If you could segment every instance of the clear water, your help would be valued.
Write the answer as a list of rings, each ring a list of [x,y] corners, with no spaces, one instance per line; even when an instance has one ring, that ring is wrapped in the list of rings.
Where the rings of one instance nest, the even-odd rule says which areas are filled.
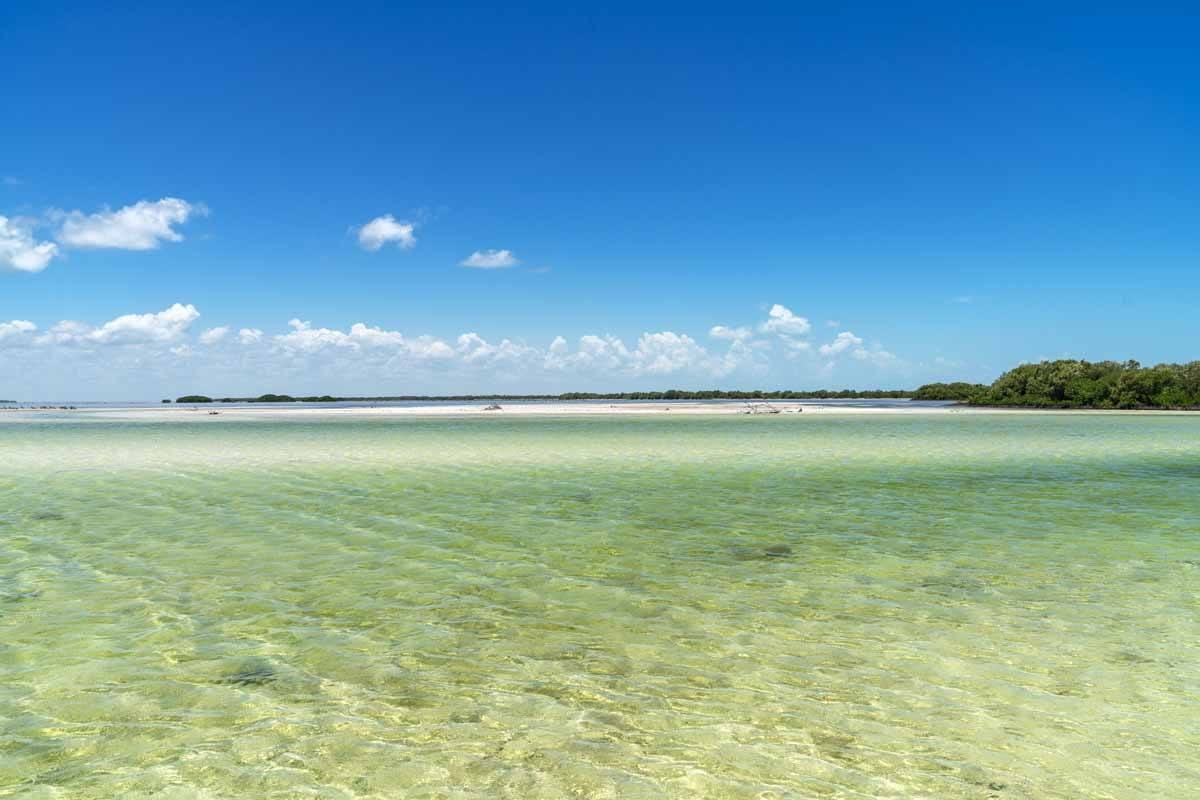
[[[43,798],[1196,798],[1200,785],[1200,417],[945,415],[910,417],[513,418],[319,422],[27,423],[0,425],[0,795]]]

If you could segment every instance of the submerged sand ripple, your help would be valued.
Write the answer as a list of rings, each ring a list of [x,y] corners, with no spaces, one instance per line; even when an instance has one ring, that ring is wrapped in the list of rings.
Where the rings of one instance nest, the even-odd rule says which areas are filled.
[[[1200,680],[1200,625],[1195,614],[1200,442],[1193,418],[1112,416],[789,418],[425,420],[210,424],[44,423],[1,428],[0,568],[0,791],[31,797],[691,797],[1188,798],[1200,782],[1200,732],[1193,705]]]

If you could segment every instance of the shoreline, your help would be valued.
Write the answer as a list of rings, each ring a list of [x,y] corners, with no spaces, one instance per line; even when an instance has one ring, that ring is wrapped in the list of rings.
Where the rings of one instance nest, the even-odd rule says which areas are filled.
[[[619,403],[576,401],[563,402],[500,404],[496,409],[477,403],[455,403],[403,406],[312,407],[267,405],[223,407],[213,404],[160,407],[152,406],[53,408],[10,408],[0,415],[0,421],[20,422],[39,419],[70,420],[184,421],[193,420],[294,420],[474,417],[502,418],[507,417],[704,416],[763,416],[782,417],[843,416],[1046,415],[1191,415],[1200,414],[1200,410],[1132,409],[1068,409],[950,405],[932,406],[861,406],[820,401],[783,401],[758,403],[687,401],[675,402],[631,402]]]

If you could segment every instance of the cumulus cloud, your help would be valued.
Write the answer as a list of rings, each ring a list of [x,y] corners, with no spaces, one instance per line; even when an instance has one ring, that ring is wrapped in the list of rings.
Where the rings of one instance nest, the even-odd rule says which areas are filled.
[[[351,328],[349,337],[367,347],[402,347],[405,343],[405,337],[398,331],[390,331],[377,327],[368,326],[363,323],[356,323]]]
[[[177,341],[198,317],[199,313],[194,306],[176,303],[164,310],[156,313],[130,314],[119,316],[97,327],[81,322],[68,320],[57,323],[38,339],[40,344],[77,345],[126,344],[152,344],[171,343]]]
[[[227,336],[230,331],[229,326],[220,326],[205,330],[199,337],[200,343],[206,345],[212,345],[221,341]]]
[[[829,366],[833,365],[833,359],[846,354],[858,361],[868,363],[877,367],[887,367],[901,365],[901,361],[894,355],[877,344],[867,347],[862,338],[849,331],[843,331],[837,334],[833,341],[820,347],[819,351],[822,356],[830,359]]]
[[[780,336],[780,340],[789,356],[796,356],[803,353],[807,353],[811,351],[812,347],[811,343],[805,340],[798,339],[788,336]]]
[[[857,360],[867,362],[879,367],[887,367],[897,365],[901,363],[899,358],[890,352],[878,346],[874,346],[869,349],[861,348],[857,349],[852,352],[852,356]]]
[[[820,354],[824,356],[834,356],[842,353],[848,350],[855,350],[861,348],[864,340],[849,331],[844,331],[839,333],[831,343],[823,345],[819,348]]]
[[[544,349],[506,338],[492,342],[475,332],[463,333],[451,342],[429,336],[408,337],[400,332],[356,323],[347,330],[314,326],[308,321],[294,319],[289,322],[290,331],[272,337],[272,343],[281,353],[314,357],[339,354],[341,359],[358,358],[392,366],[440,363],[453,370],[484,369],[503,370],[507,376],[532,374],[541,369],[559,372],[567,370],[588,374],[605,373],[632,376],[666,375],[687,372],[708,375],[723,374],[731,363],[725,358],[713,356],[688,335],[667,331],[643,333],[632,348],[616,336],[588,334],[580,337],[573,351],[564,337],[557,337]]]
[[[357,234],[359,244],[365,251],[376,252],[389,243],[395,243],[400,249],[410,249],[416,246],[417,240],[415,236],[415,223],[402,220],[396,220],[390,213],[373,219],[358,229]]]
[[[511,267],[521,263],[510,250],[495,250],[475,251],[468,257],[460,262],[460,266],[484,269],[493,269]]]
[[[0,323],[0,346],[3,346],[6,340],[16,340],[37,331],[37,327],[34,323],[24,320],[10,320],[12,321]]]
[[[492,344],[475,332],[461,334],[457,339],[455,351],[467,364],[483,361],[516,363],[531,358],[540,358],[538,349],[505,338],[496,344]]]
[[[798,336],[808,333],[811,329],[811,324],[807,318],[796,315],[788,308],[779,304],[773,304],[768,313],[768,319],[761,324],[760,330],[766,333],[786,334]]]
[[[289,322],[290,332],[274,336],[271,341],[283,351],[294,354],[313,354],[340,350],[356,352],[371,351],[387,351],[393,356],[400,356],[418,359],[449,359],[454,357],[456,350],[442,340],[427,336],[408,338],[398,331],[390,331],[360,323],[353,324],[348,332],[324,327],[314,328],[310,322],[292,318]]]
[[[33,225],[28,221],[0,215],[0,264],[25,272],[38,272],[44,269],[58,253],[57,244],[38,241],[33,234]]]
[[[675,372],[692,367],[703,367],[708,357],[707,352],[690,337],[684,334],[665,332],[643,334],[639,339],[637,348],[634,353],[637,372],[652,374],[663,374]]]
[[[179,338],[200,315],[195,306],[177,303],[158,313],[126,314],[109,321],[97,328],[87,332],[86,339],[92,342],[103,343],[169,342]]]
[[[206,214],[208,210],[202,205],[190,203],[181,199],[168,197],[154,202],[144,200],[114,211],[106,209],[89,215],[78,211],[65,212],[57,211],[50,215],[60,223],[56,239],[65,246],[90,249],[119,249],[140,251],[157,249],[163,241],[178,242],[185,238],[173,227],[187,222],[191,217]]]
[[[715,325],[710,329],[709,334],[711,338],[724,340],[743,341],[753,336],[753,331],[748,327],[729,327],[721,325]]]
[[[298,317],[290,320],[285,330],[270,335],[257,328],[211,327],[191,332],[200,314],[193,305],[177,303],[158,312],[121,315],[97,325],[67,319],[44,329],[25,319],[0,323],[0,367],[13,371],[35,363],[55,365],[66,379],[108,381],[117,370],[127,375],[170,374],[192,383],[198,376],[252,387],[268,376],[308,385],[318,391],[372,385],[383,394],[399,385],[451,392],[480,389],[502,383],[523,391],[630,385],[663,386],[714,385],[714,379],[776,375],[782,381],[825,380],[841,358],[848,369],[906,367],[903,360],[846,330],[819,349],[823,362],[805,356],[817,346],[790,334],[756,337],[752,328],[713,327],[707,347],[685,333],[669,330],[647,331],[630,341],[608,333],[554,338],[547,344],[530,344],[514,338],[488,338],[474,330],[445,338],[413,334],[361,322],[345,327],[324,327]],[[212,346],[233,341],[237,348]],[[771,319],[789,319],[790,312]]]
[[[547,368],[560,370],[574,368],[584,371],[604,371],[617,370],[628,364],[631,358],[631,352],[619,338],[609,335],[601,336],[591,334],[580,337],[577,350],[573,354],[563,338],[557,336],[551,347],[553,357],[547,357]]]
[[[556,337],[544,354],[543,363],[547,369],[560,371],[569,369],[585,373],[608,372],[633,376],[662,375],[684,372],[711,375],[725,374],[728,361],[713,355],[689,336],[669,331],[642,333],[634,347],[629,347],[620,338],[610,335],[583,335],[579,339],[577,348],[573,353],[564,337]]]
[[[287,323],[292,330],[288,333],[276,335],[274,341],[287,350],[312,352],[331,347],[357,348],[357,344],[345,333],[339,330],[324,328],[313,328],[310,322],[294,318]]]
[[[86,341],[86,336],[92,327],[83,322],[64,320],[55,324],[45,333],[39,336],[35,341],[38,345],[53,344],[77,344]]]

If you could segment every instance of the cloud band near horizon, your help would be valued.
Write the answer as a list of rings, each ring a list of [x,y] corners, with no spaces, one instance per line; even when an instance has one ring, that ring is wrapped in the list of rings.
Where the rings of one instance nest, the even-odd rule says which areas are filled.
[[[226,376],[240,387],[251,381],[279,383],[277,376],[319,376],[328,391],[359,384],[367,375],[401,381],[417,377],[451,390],[463,383],[527,381],[533,387],[561,380],[590,382],[673,377],[680,380],[711,381],[735,378],[767,380],[799,375],[829,378],[840,363],[855,362],[894,374],[902,373],[906,363],[879,346],[867,346],[861,338],[845,330],[817,349],[800,337],[808,330],[790,310],[779,304],[771,306],[765,321],[756,326],[712,326],[708,345],[686,333],[668,330],[646,331],[629,341],[609,333],[582,333],[571,342],[561,334],[542,347],[512,336],[490,341],[472,330],[453,337],[408,334],[359,322],[345,330],[317,326],[296,317],[277,333],[226,324],[200,329],[196,324],[202,315],[193,304],[176,303],[158,312],[127,314],[96,324],[64,319],[44,329],[28,319],[0,322],[0,363],[47,359],[91,369],[147,375],[193,372]]]

